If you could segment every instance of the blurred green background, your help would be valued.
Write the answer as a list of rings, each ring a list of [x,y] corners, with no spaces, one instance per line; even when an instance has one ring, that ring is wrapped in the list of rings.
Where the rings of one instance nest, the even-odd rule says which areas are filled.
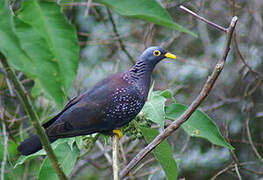
[[[177,60],[165,60],[158,64],[152,76],[155,83],[154,90],[160,90],[169,89],[173,94],[177,102],[189,105],[197,95],[218,59],[222,57],[225,34],[179,9],[180,3],[211,21],[227,28],[233,15],[239,16],[236,32],[226,64],[212,91],[200,108],[208,114],[218,126],[225,139],[236,149],[232,152],[225,148],[213,145],[206,140],[190,137],[181,128],[171,135],[168,140],[178,167],[178,179],[241,179],[263,179],[263,132],[263,88],[262,84],[263,60],[263,0],[248,1],[242,0],[197,0],[193,1],[165,0],[158,1],[169,13],[174,21],[199,36],[197,38],[192,35],[137,19],[122,16],[111,10],[111,14],[120,37],[116,37],[106,7],[98,1],[68,1],[64,0],[59,2],[70,23],[77,29],[78,40],[80,47],[80,55],[77,75],[67,95],[70,98],[80,94],[93,86],[96,82],[113,73],[126,71],[132,64],[127,55],[121,48],[118,39],[120,38],[133,60],[137,60],[140,55],[146,47],[153,45],[161,46],[177,55]],[[19,155],[16,149],[18,143],[26,137],[26,132],[32,132],[19,101],[10,88],[3,73],[0,73],[0,92],[1,120],[5,119],[6,128],[8,139],[8,152],[4,172],[5,179],[36,179],[43,157],[36,158],[14,168]],[[104,137],[100,137],[91,151],[84,158],[80,158],[75,165],[69,179],[108,179],[111,175],[111,165],[107,157],[110,153],[111,146],[106,142]],[[155,159],[153,155],[148,155],[143,161],[131,174],[127,179],[165,179],[165,175],[160,165]],[[60,107],[35,86],[32,93],[33,103],[42,121],[49,119],[59,111]],[[124,149],[125,160],[121,154],[121,162],[126,165],[147,143],[143,140],[132,140],[124,136],[121,149]],[[17,71],[17,75],[30,93],[35,83],[21,72]],[[4,151],[4,139],[2,127],[0,138],[0,159],[3,163]],[[11,1],[10,5],[15,12],[19,12],[21,1]]]

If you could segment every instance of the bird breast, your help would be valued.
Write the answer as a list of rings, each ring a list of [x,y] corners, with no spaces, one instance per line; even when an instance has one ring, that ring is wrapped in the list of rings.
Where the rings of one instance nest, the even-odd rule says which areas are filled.
[[[145,102],[144,98],[143,97],[138,90],[133,87],[128,87],[130,88],[116,88],[110,99],[112,99],[111,103],[105,109],[106,121],[110,120],[115,122],[113,123],[118,125],[116,126],[122,126],[130,121],[136,117],[136,116],[141,110]]]

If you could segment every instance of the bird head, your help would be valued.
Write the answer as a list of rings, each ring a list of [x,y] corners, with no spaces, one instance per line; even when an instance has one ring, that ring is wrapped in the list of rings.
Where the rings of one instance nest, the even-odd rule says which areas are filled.
[[[154,65],[160,61],[165,58],[176,59],[176,56],[173,54],[168,52],[160,47],[154,46],[152,47],[150,47],[145,50],[141,56],[140,59],[141,60],[145,61],[147,63],[154,64]]]

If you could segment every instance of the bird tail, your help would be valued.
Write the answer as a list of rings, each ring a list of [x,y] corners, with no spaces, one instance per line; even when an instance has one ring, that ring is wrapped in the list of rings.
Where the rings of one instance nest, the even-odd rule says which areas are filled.
[[[20,144],[17,149],[19,150],[22,155],[29,155],[34,153],[42,149],[42,145],[38,136],[37,135],[33,135],[35,136],[32,136],[27,139]],[[55,141],[56,140],[58,139],[56,138],[49,138],[49,139],[51,143]]]

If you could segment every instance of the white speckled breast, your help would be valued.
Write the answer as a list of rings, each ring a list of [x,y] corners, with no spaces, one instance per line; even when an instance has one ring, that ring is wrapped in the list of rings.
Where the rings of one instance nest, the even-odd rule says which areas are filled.
[[[115,92],[110,96],[113,96],[109,99],[112,99],[111,104],[105,108],[104,113],[105,111],[105,121],[116,121],[113,123],[119,127],[120,127],[127,123],[136,117],[136,116],[141,110],[144,105],[145,101],[145,100],[138,90],[132,87],[128,87],[130,88],[116,88]]]

